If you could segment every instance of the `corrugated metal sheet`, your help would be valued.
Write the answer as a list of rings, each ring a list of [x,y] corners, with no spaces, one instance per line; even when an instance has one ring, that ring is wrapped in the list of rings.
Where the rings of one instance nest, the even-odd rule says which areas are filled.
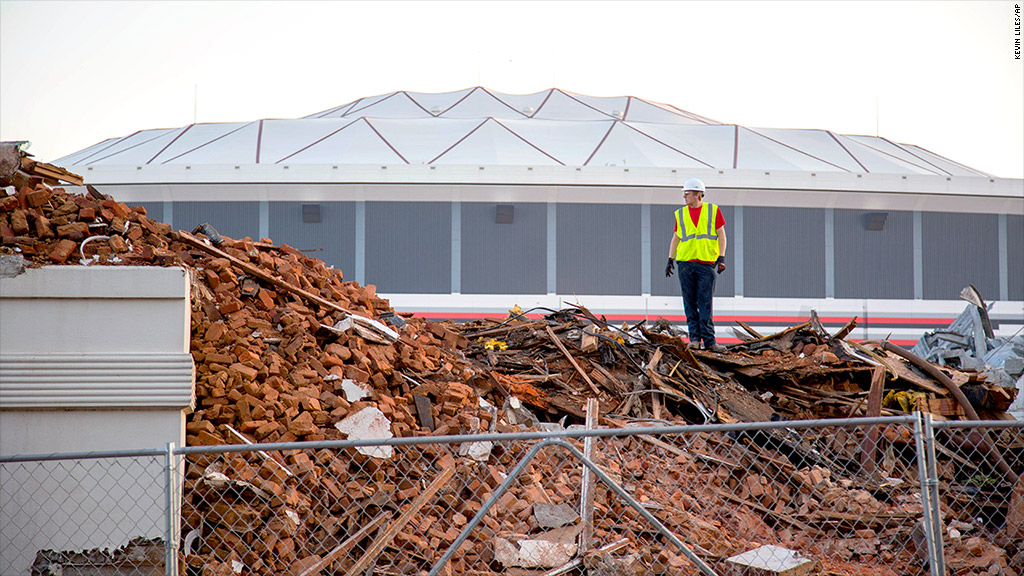
[[[205,222],[211,224],[218,232],[231,238],[239,239],[247,236],[259,240],[259,225],[258,202],[240,202],[218,201],[216,202],[174,202],[173,207],[174,212],[173,219],[174,228],[188,231]]]
[[[559,204],[557,210],[557,291],[562,294],[626,295],[640,293],[641,284],[640,271],[641,236],[640,217],[640,207],[636,205],[576,204]]]
[[[834,211],[835,233],[834,242],[836,298],[864,298],[913,299],[913,213],[904,211],[882,211],[838,210]],[[881,230],[867,230],[869,215],[879,212],[885,214],[885,220]]]
[[[355,254],[355,204],[351,202],[328,202],[316,203],[294,202],[270,202],[269,207],[269,229],[271,238],[278,244],[286,243],[310,256],[317,258],[334,267],[341,269],[347,280],[354,280]],[[314,204],[319,206],[321,222],[303,222],[303,208],[304,204]]]
[[[461,207],[461,266],[462,292],[468,294],[542,294],[546,292],[546,262],[547,206],[542,203],[523,203],[513,204],[512,223],[496,223],[497,203],[463,203]]]
[[[935,213],[927,212],[922,214],[923,282],[923,298],[928,299],[957,299],[961,290],[969,284],[973,284],[987,301],[997,299],[999,294],[998,255],[998,215]]]
[[[804,209],[757,207],[744,207],[744,295],[748,297],[799,297],[820,298],[825,296],[825,248],[824,244],[825,212],[821,209]]]
[[[678,206],[662,205],[652,205],[651,210],[651,291],[654,296],[682,296],[677,276],[665,278],[664,271],[674,227],[674,212],[683,205]],[[734,268],[734,250],[736,245],[733,241],[727,245],[726,256],[727,270],[716,280],[715,295],[721,297],[733,296],[735,287]],[[727,240],[740,232],[734,225],[733,217],[733,208],[729,206],[720,206],[726,225]]]
[[[1007,220],[1008,280],[1008,287],[1009,299],[1019,301],[1024,300],[1024,216],[1008,215]]]
[[[451,293],[451,204],[446,202],[423,202],[409,203],[387,202],[366,202],[366,284],[375,284],[380,292],[401,293]]]

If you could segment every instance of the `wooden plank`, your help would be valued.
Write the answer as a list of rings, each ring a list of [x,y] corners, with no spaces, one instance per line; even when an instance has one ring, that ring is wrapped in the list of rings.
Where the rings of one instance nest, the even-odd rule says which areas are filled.
[[[868,400],[868,406],[866,416],[870,418],[880,416],[881,412],[886,370],[881,366],[877,366],[873,369]],[[862,444],[861,457],[862,468],[869,473],[873,473],[875,469],[876,452],[879,435],[879,426],[870,426],[866,431]]]
[[[661,347],[657,347],[652,357],[645,368],[645,372],[658,388],[666,388],[657,371],[657,367],[662,355]],[[651,396],[653,418],[657,420],[661,420],[662,415],[660,394],[652,391]]]
[[[600,393],[596,386],[584,370],[580,366],[572,355],[568,351],[557,336],[551,329],[550,326],[545,325],[545,329],[552,340],[563,354],[570,362],[577,371],[580,374],[591,389],[594,394],[600,395]]]
[[[354,534],[338,545],[333,549],[318,562],[302,571],[298,576],[315,576],[338,560],[343,555],[356,545],[361,540],[379,528],[379,526],[392,517],[391,512],[380,512],[376,517]]]
[[[456,466],[448,466],[443,468],[438,476],[402,513],[397,520],[390,524],[378,536],[352,568],[345,573],[349,576],[355,576],[363,572],[374,562],[385,547],[391,544],[395,537],[430,500],[437,492],[449,482],[456,472]]]
[[[747,332],[756,339],[762,339],[765,337],[759,333],[753,328],[747,324],[740,320],[734,320],[734,322],[743,328]]]

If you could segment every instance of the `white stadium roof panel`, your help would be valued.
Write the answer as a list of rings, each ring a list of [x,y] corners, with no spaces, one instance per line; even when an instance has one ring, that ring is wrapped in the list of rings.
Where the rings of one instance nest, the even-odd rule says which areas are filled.
[[[641,122],[675,124],[697,124],[702,125],[715,123],[695,115],[689,114],[683,114],[677,111],[652,102],[648,102],[638,98],[630,98],[625,113],[626,115],[624,119],[630,122]]]
[[[342,105],[332,108],[304,117],[309,119],[316,118],[330,118],[343,116],[346,111],[353,108],[360,100],[355,100]]]
[[[585,106],[599,111],[611,117],[621,119],[625,119],[626,110],[630,102],[630,97],[599,97],[587,96],[573,93],[563,92],[563,94]]]
[[[592,153],[602,141],[615,122],[610,119],[602,121],[575,122],[529,119],[517,119],[501,120],[500,122],[514,133],[567,165],[583,165]]]
[[[752,129],[721,123],[671,105],[629,96],[589,96],[553,89],[522,95],[494,92],[480,86],[446,93],[394,92],[357,99],[303,118],[191,125],[177,128],[144,130],[119,138],[109,139],[55,161],[63,166],[110,166],[233,164],[428,164],[499,166],[545,165],[588,166],[622,165],[661,168],[697,168],[807,171],[952,176],[986,176],[980,172],[915,146],[895,143],[880,137],[842,135],[822,130]]]
[[[708,165],[644,134],[622,123],[615,123],[608,136],[585,165],[592,166],[652,167],[663,166],[675,166],[687,168],[708,168]]]
[[[364,117],[395,119],[415,119],[429,117],[430,113],[404,92],[397,92],[392,96],[368,105],[358,105],[352,108],[352,112],[346,112],[344,117],[352,117],[356,115]]]
[[[339,117],[355,113],[383,100],[393,97],[398,93],[392,93],[385,94],[362,98],[345,105],[323,111],[307,116],[305,118],[316,118]]]
[[[435,158],[457,143],[484,121],[479,119],[466,120],[441,118],[425,118],[408,120],[369,118],[365,119],[381,138],[392,147],[410,164],[428,164]]]
[[[782,143],[740,126],[738,131],[737,158],[736,169],[763,169],[786,170],[823,171],[845,171],[841,167],[827,162],[820,158],[802,150]]]
[[[183,128],[165,129],[141,131],[122,138],[106,140],[100,145],[94,146],[73,155],[75,164],[82,165],[89,165],[102,164],[107,159],[123,153],[127,155],[110,162],[114,164],[128,164],[132,162],[125,161],[125,157],[139,157],[144,156],[147,150],[151,150],[150,157],[154,154],[172,138],[174,133],[180,132]],[[142,161],[135,164],[146,163]]]
[[[904,146],[896,144],[882,137],[860,136],[846,136],[849,138],[855,140],[863,145],[881,153],[903,161],[927,172],[942,175],[955,175],[953,172],[927,158]],[[980,175],[978,174],[958,174],[962,175]]]
[[[940,156],[932,152],[914,145],[902,144],[901,146],[911,152],[934,165],[948,171],[951,175],[962,176],[990,176],[989,174],[970,168],[961,164]]]
[[[807,151],[824,161],[851,172],[863,172],[864,168],[860,166],[850,152],[843,148],[835,137],[828,131],[820,130],[794,129],[757,128],[752,130],[774,140],[797,149]]]
[[[464,119],[482,119],[490,117],[501,118],[522,118],[526,115],[488,91],[478,88],[473,90],[455,103],[442,114],[443,118]]]
[[[195,161],[204,164],[254,164],[256,159],[256,145],[259,129],[259,122],[249,122],[218,125],[196,125],[192,130],[185,132],[152,160],[151,164],[191,164]]]
[[[561,162],[515,134],[495,119],[491,119],[484,122],[479,128],[474,130],[463,139],[435,159],[430,163],[441,165],[562,165]]]
[[[258,164],[272,164],[296,154],[301,150],[308,148],[353,124],[358,120],[343,118],[326,118],[306,121],[280,120],[262,120],[257,140]]]
[[[280,157],[268,157],[266,161],[281,164],[397,164],[404,163],[404,159],[378,135],[364,119],[340,119],[342,124],[326,135],[303,145]]]
[[[854,137],[843,135],[836,135],[840,141],[858,160],[865,168],[867,172],[876,173],[923,174],[938,174],[941,173],[918,159],[914,161],[907,161],[887,151],[879,149],[876,143],[870,141],[880,139],[869,137]]]
[[[471,93],[476,88],[471,88],[458,91],[445,93],[423,93],[409,92],[408,96],[415,101],[430,114],[435,116],[440,115]]]
[[[610,111],[607,113],[587,105],[559,90],[553,90],[550,95],[533,114],[533,118],[541,119],[586,121],[614,119]]]
[[[529,117],[538,109],[549,96],[552,90],[546,90],[537,93],[522,95],[517,95],[502,93],[488,92],[495,98],[514,110],[519,111],[522,117]],[[480,90],[486,90],[481,87]]]
[[[729,125],[661,125],[650,123],[638,123],[632,127],[696,160],[701,165],[722,169],[732,169],[734,160],[736,127]]]

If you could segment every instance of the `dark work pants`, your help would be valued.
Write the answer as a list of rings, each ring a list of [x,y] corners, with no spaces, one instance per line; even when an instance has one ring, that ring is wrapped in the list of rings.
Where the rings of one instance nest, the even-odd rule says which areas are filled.
[[[713,265],[696,262],[677,262],[678,273],[688,328],[690,342],[703,342],[706,349],[716,343],[713,320],[713,296],[716,280],[716,273]]]

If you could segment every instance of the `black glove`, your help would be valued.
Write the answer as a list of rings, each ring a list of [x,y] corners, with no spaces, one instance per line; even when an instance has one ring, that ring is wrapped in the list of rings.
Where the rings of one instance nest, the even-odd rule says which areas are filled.
[[[725,271],[726,269],[725,259],[724,256],[719,256],[716,260],[715,265],[717,272],[719,275]]]
[[[666,265],[665,270],[665,277],[671,277],[676,267],[675,260],[674,258],[669,258]]]

